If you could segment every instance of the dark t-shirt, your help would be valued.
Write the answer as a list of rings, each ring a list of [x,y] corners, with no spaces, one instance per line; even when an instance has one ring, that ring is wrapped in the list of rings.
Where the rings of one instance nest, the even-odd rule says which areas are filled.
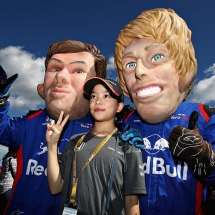
[[[116,143],[116,133],[109,140],[92,160],[82,173],[78,181],[76,197],[76,202],[79,209],[78,211],[82,214],[104,214],[107,201],[108,189],[111,176],[112,167],[114,159]],[[146,194],[143,169],[142,155],[140,150],[121,141],[120,140],[118,149],[116,167],[112,186],[110,202],[110,208],[108,214],[125,214],[124,207],[124,199],[126,195],[141,195]],[[60,157],[59,162],[64,183],[62,194],[61,208],[59,214],[62,214],[62,207],[71,194],[72,158],[73,160],[74,147],[81,135],[77,136],[73,136]],[[96,136],[90,132],[84,139],[77,152],[76,151],[77,157],[76,174],[78,175],[80,171],[92,153],[105,137]]]

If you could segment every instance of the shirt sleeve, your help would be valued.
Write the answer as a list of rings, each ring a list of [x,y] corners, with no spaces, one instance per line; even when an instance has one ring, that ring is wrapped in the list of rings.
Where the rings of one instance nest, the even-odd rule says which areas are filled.
[[[15,176],[17,169],[17,162],[16,158],[12,158],[10,161],[11,169],[12,175]]]
[[[145,179],[143,168],[142,155],[141,150],[133,146],[128,145],[128,143],[125,143],[127,148],[125,156],[126,162],[126,169],[124,186],[125,192],[125,196],[130,195],[142,195],[146,194]]]
[[[18,150],[20,143],[23,142],[22,139],[23,138],[25,133],[24,130],[25,130],[23,122],[26,119],[18,117],[10,119],[10,116],[7,114],[9,110],[10,104],[10,102],[7,102],[6,106],[5,106],[2,108],[0,108],[0,133],[1,145],[8,146],[6,147],[11,147],[15,150]],[[19,133],[19,129],[22,131],[20,135]],[[15,128],[18,127],[18,129]]]
[[[59,154],[58,157],[58,161],[61,173],[61,176],[64,181],[65,178],[66,168],[72,168],[72,164],[74,151],[74,148],[78,140],[81,136],[76,134],[71,137],[68,143],[64,149],[63,148],[62,154]]]

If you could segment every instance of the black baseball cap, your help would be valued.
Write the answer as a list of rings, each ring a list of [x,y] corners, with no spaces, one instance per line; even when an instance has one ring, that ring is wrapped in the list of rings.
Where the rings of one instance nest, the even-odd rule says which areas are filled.
[[[123,102],[124,104],[124,96],[123,91],[119,84],[119,83],[112,79],[106,78],[95,77],[88,79],[85,83],[83,88],[84,92],[85,95],[87,95],[87,98],[90,98],[91,93],[95,85],[102,84],[105,88],[109,89],[112,94],[112,96],[118,100],[119,102]]]

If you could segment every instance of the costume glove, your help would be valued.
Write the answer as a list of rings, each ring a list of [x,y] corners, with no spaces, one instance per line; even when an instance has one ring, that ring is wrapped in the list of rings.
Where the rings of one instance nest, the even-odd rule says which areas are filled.
[[[170,136],[168,140],[169,142],[169,148],[173,155],[185,160],[192,169],[197,176],[206,176],[210,174],[215,168],[215,159],[214,152],[212,148],[211,144],[204,140],[203,139],[199,132],[198,128],[194,128],[193,130],[186,128],[182,126],[175,126],[170,134]],[[195,124],[195,123],[190,121],[188,125]],[[189,120],[193,120],[191,116]]]
[[[144,146],[143,138],[142,138],[140,133],[134,128],[130,128],[130,126],[128,123],[124,129],[124,131],[120,134],[120,138],[124,141],[126,141],[130,144],[128,145],[133,145],[137,148],[142,149],[146,146]]]
[[[16,79],[18,76],[18,74],[16,74],[12,76],[8,79],[7,80],[7,75],[5,71],[4,70],[0,64],[0,108],[4,107],[7,103],[8,97],[9,99],[9,95],[8,91],[12,84]]]
[[[18,74],[16,74],[7,79],[7,75],[5,71],[4,70],[0,64],[0,97],[8,96],[9,92],[8,94],[8,91],[12,84],[16,79],[18,76]]]

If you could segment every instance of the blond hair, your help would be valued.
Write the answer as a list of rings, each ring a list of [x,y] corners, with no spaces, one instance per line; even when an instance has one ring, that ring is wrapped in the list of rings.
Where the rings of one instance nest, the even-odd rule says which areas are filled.
[[[135,39],[140,39],[144,37],[153,37],[158,43],[163,44],[167,47],[169,56],[173,63],[174,67],[180,78],[182,78],[188,73],[193,73],[193,79],[187,89],[185,99],[193,87],[194,83],[194,78],[196,74],[197,70],[197,61],[195,57],[195,52],[191,40],[191,32],[187,26],[184,20],[175,13],[172,9],[157,8],[153,9],[144,11],[121,30],[120,34],[119,34],[115,44],[115,65],[117,69],[119,77],[119,82],[124,92],[128,94],[122,72],[122,66],[121,62],[123,53],[126,47]]]

